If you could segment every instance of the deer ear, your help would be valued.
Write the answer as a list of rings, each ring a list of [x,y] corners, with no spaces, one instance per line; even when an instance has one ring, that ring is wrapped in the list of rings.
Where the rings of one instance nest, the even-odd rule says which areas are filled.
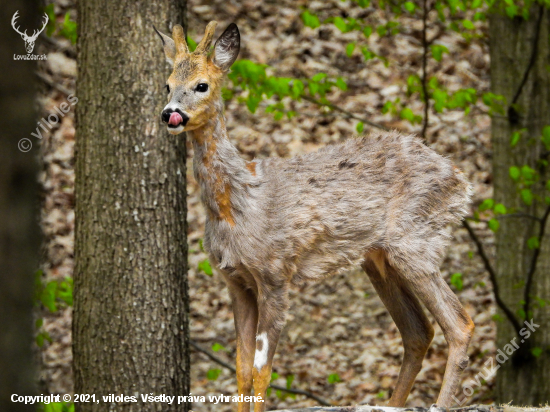
[[[153,26],[154,29],[161,39],[162,43],[164,47],[164,50],[167,62],[172,66],[173,66],[176,53],[176,46],[174,40],[168,36],[158,31],[154,25]]]
[[[212,62],[223,70],[227,72],[236,59],[238,55],[240,47],[240,34],[237,25],[233,23],[231,23],[217,40],[214,47],[214,53],[212,58]]]

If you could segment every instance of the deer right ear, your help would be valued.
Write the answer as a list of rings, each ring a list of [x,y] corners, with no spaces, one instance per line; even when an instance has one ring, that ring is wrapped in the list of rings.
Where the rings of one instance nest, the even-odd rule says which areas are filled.
[[[215,44],[214,49],[214,53],[212,59],[213,63],[224,71],[228,71],[231,66],[237,58],[240,48],[240,34],[237,25],[233,23],[231,23],[218,39]]]
[[[153,26],[153,27],[156,32],[159,36],[160,37],[164,47],[164,50],[167,62],[172,66],[173,66],[175,58],[176,52],[176,46],[174,40],[168,36],[158,31],[154,25]]]

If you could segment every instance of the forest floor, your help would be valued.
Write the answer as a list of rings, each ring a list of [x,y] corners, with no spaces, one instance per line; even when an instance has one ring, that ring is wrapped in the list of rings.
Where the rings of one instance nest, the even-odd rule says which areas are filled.
[[[299,15],[305,6],[322,16],[361,16],[380,25],[388,19],[385,14],[372,8],[362,10],[349,1],[263,0],[189,0],[188,4],[189,34],[196,40],[201,39],[206,22],[215,19],[220,23],[218,35],[229,22],[237,23],[241,33],[241,57],[269,65],[274,75],[307,78],[319,72],[348,80],[348,90],[329,93],[328,100],[352,113],[405,132],[420,133],[421,125],[412,125],[393,113],[382,114],[385,102],[399,98],[417,113],[422,113],[423,105],[417,95],[407,96],[407,77],[421,70],[421,20],[400,16],[400,34],[380,37],[375,32],[367,41],[357,33],[342,33],[329,24],[313,30],[304,26]],[[358,270],[292,290],[290,314],[274,360],[274,371],[280,377],[274,382],[284,386],[289,376],[293,376],[292,386],[309,391],[338,405],[381,404],[388,398],[398,374],[403,352],[400,335],[365,274]],[[305,101],[288,103],[297,113],[296,118],[277,120],[263,110],[265,103],[254,115],[235,98],[226,103],[227,124],[230,138],[246,159],[274,156],[289,157],[356,136],[356,121]],[[42,225],[45,236],[43,268],[46,279],[62,279],[73,272],[74,196],[74,114],[72,110],[42,141],[38,150],[43,163],[40,179],[43,189]],[[220,275],[208,276],[196,267],[206,256],[198,245],[203,233],[205,214],[199,199],[199,192],[188,160],[189,277],[192,339],[209,350],[216,343],[224,347],[215,355],[233,365],[235,357],[235,335],[229,297]],[[471,361],[463,376],[464,382],[473,378],[496,352],[494,315],[496,311],[489,279],[465,229],[458,227],[453,230],[453,240],[440,270],[448,282],[453,273],[463,273],[464,288],[456,292],[477,326],[469,351]],[[467,175],[475,188],[474,205],[492,195],[491,170],[490,120],[480,106],[467,116],[461,111],[431,112],[426,141],[435,151],[453,160]],[[489,91],[489,61],[487,45],[480,40],[465,41],[461,35],[447,30],[435,22],[435,14],[430,20],[428,36],[450,49],[440,62],[430,61],[428,68],[450,90],[467,87]],[[53,339],[36,352],[41,364],[41,382],[43,393],[71,393],[73,389],[71,365],[71,307],[53,313],[44,312],[44,329]],[[38,103],[42,118],[67,99],[67,92],[74,92],[76,73],[75,48],[64,38],[55,36],[42,42],[40,53],[48,53],[48,60],[40,63],[41,88]],[[426,406],[435,402],[442,381],[448,347],[439,327],[434,323],[436,334],[407,403],[408,406]],[[235,394],[237,389],[234,374],[192,349],[192,395]],[[314,406],[316,402],[303,396],[289,397],[274,392],[268,399],[270,410]],[[361,42],[389,61],[387,66],[379,58],[365,62],[358,50],[349,58],[344,49],[351,40]],[[491,377],[478,388],[466,404],[491,403],[494,381]],[[492,257],[494,237],[484,224],[473,224]],[[56,0],[55,7],[59,20],[68,11],[76,18],[72,0]],[[195,404],[195,411],[231,411],[232,405]],[[214,368],[222,370],[216,380],[209,380],[206,373]],[[159,44],[159,70],[168,70]],[[337,374],[340,382],[329,382],[329,375]],[[486,31],[484,24],[478,22],[480,31]],[[192,149],[189,144],[188,159],[192,159]]]

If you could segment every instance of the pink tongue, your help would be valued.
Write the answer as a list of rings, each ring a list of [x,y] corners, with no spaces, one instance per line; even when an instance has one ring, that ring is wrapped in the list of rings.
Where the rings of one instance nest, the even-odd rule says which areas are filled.
[[[183,120],[180,114],[176,112],[172,112],[168,123],[169,125],[178,126]]]

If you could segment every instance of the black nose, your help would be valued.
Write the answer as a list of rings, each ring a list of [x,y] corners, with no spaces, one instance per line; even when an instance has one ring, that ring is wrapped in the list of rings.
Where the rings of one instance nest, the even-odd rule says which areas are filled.
[[[170,118],[172,113],[174,112],[174,110],[170,109],[164,109],[161,114],[161,118],[164,123],[169,123]],[[176,112],[181,116],[182,120],[179,125],[185,126],[188,121],[189,121],[189,117],[182,112],[181,110],[177,109],[175,111]]]

